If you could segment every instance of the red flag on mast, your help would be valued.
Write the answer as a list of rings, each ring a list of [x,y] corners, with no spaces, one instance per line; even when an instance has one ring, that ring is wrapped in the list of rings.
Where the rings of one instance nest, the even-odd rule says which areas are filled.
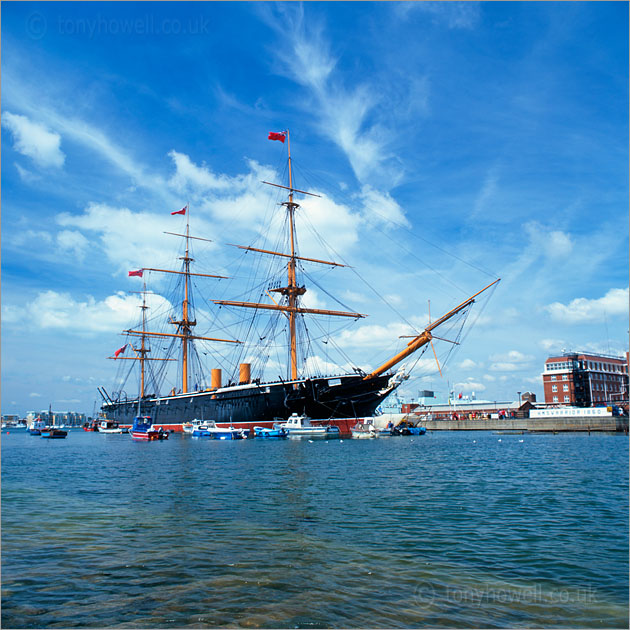
[[[268,139],[271,140],[282,141],[280,142],[284,143],[286,135],[285,133],[269,132]]]
[[[186,213],[187,207],[185,207],[178,211],[172,212],[171,211],[171,215],[185,215]]]
[[[117,358],[125,349],[127,344],[124,345],[124,346],[117,350],[114,354],[115,358]]]
[[[143,271],[141,268],[140,270],[134,271],[130,271],[128,272],[128,276],[135,276],[142,277],[143,275]]]

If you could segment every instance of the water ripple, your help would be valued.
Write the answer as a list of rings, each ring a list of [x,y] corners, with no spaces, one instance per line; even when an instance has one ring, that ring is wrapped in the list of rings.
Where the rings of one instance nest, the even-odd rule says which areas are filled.
[[[112,627],[356,628],[449,627],[628,627],[628,438],[615,435],[502,436],[502,441],[487,433],[428,434],[421,439],[366,441],[208,442],[179,436],[160,444],[136,444],[124,436],[101,436],[72,431],[67,440],[53,444],[14,432],[2,439],[2,626],[15,628]]]

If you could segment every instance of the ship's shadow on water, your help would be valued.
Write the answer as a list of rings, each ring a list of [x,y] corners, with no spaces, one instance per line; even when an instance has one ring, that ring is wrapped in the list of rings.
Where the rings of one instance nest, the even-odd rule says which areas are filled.
[[[54,444],[15,432],[2,439],[2,628],[122,627],[282,627],[628,627],[628,437],[619,435],[543,435],[498,437],[487,433],[440,433],[380,440],[203,441],[177,435],[167,442],[135,443],[127,436],[102,436],[72,430],[66,440]]]

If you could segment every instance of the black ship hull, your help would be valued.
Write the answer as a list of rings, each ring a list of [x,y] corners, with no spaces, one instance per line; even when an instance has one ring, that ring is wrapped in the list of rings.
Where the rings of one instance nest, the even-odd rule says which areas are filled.
[[[213,420],[218,423],[248,426],[255,424],[269,426],[279,419],[285,420],[293,413],[304,414],[314,419],[358,418],[373,415],[378,406],[401,382],[389,374],[365,380],[362,375],[347,375],[339,377],[307,379],[289,382],[255,383],[164,397],[145,397],[138,406],[138,400],[106,401],[102,408],[108,419],[124,424],[130,424],[138,413],[151,416],[155,424],[166,425],[179,425],[194,419]]]

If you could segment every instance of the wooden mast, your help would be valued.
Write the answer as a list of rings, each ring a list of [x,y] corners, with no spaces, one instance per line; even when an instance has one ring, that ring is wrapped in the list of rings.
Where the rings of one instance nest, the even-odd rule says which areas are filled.
[[[269,289],[270,292],[277,292],[287,297],[288,304],[279,304],[275,302],[272,304],[222,300],[213,300],[214,304],[268,310],[274,310],[283,312],[287,315],[289,322],[289,352],[290,374],[291,380],[298,380],[297,335],[297,315],[303,313],[362,318],[367,316],[359,313],[318,309],[312,309],[299,307],[299,297],[306,292],[306,288],[298,285],[296,271],[297,261],[300,260],[340,267],[347,266],[339,263],[300,256],[296,254],[295,225],[295,211],[300,205],[294,201],[294,192],[302,194],[319,197],[319,195],[293,188],[292,163],[290,148],[290,133],[288,128],[285,133],[287,138],[289,187],[264,181],[263,183],[290,191],[288,201],[281,203],[287,208],[289,223],[289,236],[290,254],[239,245],[235,246],[246,250],[288,258],[287,271],[287,286]]]
[[[170,317],[170,323],[179,327],[178,333],[159,333],[146,331],[144,309],[148,308],[143,301],[143,309],[142,330],[125,330],[127,334],[141,336],[141,349],[135,351],[141,364],[141,397],[144,397],[144,360],[172,360],[174,359],[146,359],[145,354],[149,351],[145,349],[145,336],[180,338],[182,342],[182,394],[189,393],[189,355],[190,341],[195,340],[215,341],[231,343],[242,343],[237,340],[204,337],[192,334],[192,328],[197,324],[196,320],[190,319],[189,282],[191,276],[209,277],[223,279],[228,277],[219,275],[192,273],[190,269],[190,263],[194,261],[190,254],[190,239],[210,241],[207,239],[191,236],[189,228],[189,204],[185,206],[187,219],[185,234],[165,233],[186,238],[185,256],[179,258],[183,261],[183,271],[178,271],[144,267],[142,271],[154,271],[164,273],[180,274],[184,276],[184,294],[182,302],[182,317],[179,322]]]
[[[139,352],[140,356],[140,370],[141,374],[140,385],[140,398],[144,398],[145,392],[145,361],[147,350],[145,347],[145,336],[144,333],[141,337],[141,347]],[[143,279],[143,302],[141,307],[142,313],[142,332],[146,332],[146,311],[148,307],[146,305],[146,280]]]
[[[440,325],[444,323],[473,303],[476,297],[500,281],[499,278],[482,289],[427,327],[422,333],[415,337],[408,343],[407,347],[371,373],[365,376],[363,380],[367,380],[373,378],[382,374],[395,365],[399,363],[405,358],[423,346],[430,342],[433,337],[431,331]]]
[[[139,308],[142,310],[141,331],[126,331],[127,333],[138,334],[141,338],[141,345],[139,349],[130,344],[130,346],[136,356],[126,357],[107,357],[116,360],[138,360],[140,364],[140,399],[144,398],[145,394],[145,361],[172,361],[175,359],[157,358],[151,358],[146,356],[151,350],[145,346],[145,342],[146,336],[151,334],[146,332],[146,312],[149,308],[146,304],[146,281],[144,281],[143,287],[143,291],[139,292],[143,295],[143,300],[142,304]]]
[[[188,344],[192,326],[196,325],[196,321],[192,323],[188,318],[188,301],[189,279],[190,267],[189,246],[189,208],[187,204],[186,245],[186,251],[184,259],[184,265],[185,273],[184,277],[185,289],[184,298],[182,308],[182,317],[181,328],[183,332],[182,355],[182,393],[188,393]]]
[[[293,199],[292,178],[292,168],[290,146],[290,133],[287,128],[288,167],[289,181],[289,200],[286,204],[289,216],[290,244],[291,251],[288,266],[288,290],[289,308],[290,353],[291,375],[292,380],[296,380],[298,376],[297,363],[296,313],[297,304],[298,288],[296,284],[296,267],[294,233],[294,213],[298,204],[294,203]]]

